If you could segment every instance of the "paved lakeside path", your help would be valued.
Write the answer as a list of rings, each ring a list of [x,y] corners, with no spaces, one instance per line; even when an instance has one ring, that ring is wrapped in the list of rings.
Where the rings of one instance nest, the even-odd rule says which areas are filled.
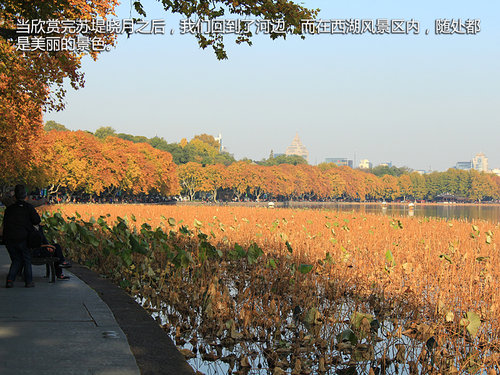
[[[146,312],[121,289],[82,266],[76,265],[65,272],[72,279],[51,284],[45,276],[45,266],[33,266],[35,288],[25,288],[22,279],[17,278],[13,289],[5,289],[5,282],[10,260],[5,246],[0,246],[0,374],[13,375],[109,375],[190,374],[194,373],[168,336]]]

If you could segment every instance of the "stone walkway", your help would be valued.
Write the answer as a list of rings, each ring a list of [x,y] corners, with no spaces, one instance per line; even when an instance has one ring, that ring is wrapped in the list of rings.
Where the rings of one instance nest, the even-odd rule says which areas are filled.
[[[126,335],[118,323],[112,311],[99,295],[86,283],[69,271],[73,270],[76,274],[80,273],[90,279],[100,279],[90,271],[77,266],[64,272],[72,279],[51,284],[45,276],[45,266],[33,266],[35,288],[25,288],[22,280],[16,280],[14,288],[6,290],[5,282],[10,260],[5,246],[0,246],[0,374],[13,375],[35,374],[40,375],[122,375],[155,374],[188,374],[193,372],[165,333],[161,329],[129,296],[106,280],[98,281],[105,290],[108,298],[114,298],[113,304],[129,315],[121,316],[131,321],[135,352],[133,353]],[[154,355],[154,348],[150,350],[147,345],[157,345],[155,338],[149,338],[144,335],[156,335],[167,342],[160,358]],[[141,356],[141,361],[137,361],[133,354]]]

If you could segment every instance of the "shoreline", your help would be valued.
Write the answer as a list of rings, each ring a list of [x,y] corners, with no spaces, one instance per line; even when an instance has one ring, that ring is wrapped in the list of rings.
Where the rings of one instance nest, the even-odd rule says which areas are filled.
[[[386,202],[385,204],[381,202],[322,202],[300,201],[285,201],[237,202],[214,202],[192,201],[185,201],[181,202],[177,202],[172,205],[187,206],[236,206],[259,207],[268,207],[269,203],[273,203],[275,208],[299,208],[307,206],[344,206],[348,205],[361,206],[388,206],[409,207],[410,203],[414,205],[413,207],[420,206],[440,206],[447,207],[451,206],[480,207],[500,207],[500,203],[458,203],[450,202],[446,203],[432,202],[414,203],[416,202]]]

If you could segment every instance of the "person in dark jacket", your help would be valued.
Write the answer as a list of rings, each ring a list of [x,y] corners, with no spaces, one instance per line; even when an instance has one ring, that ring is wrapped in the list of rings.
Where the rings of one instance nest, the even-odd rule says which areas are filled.
[[[35,248],[32,253],[33,257],[52,257],[54,256],[59,258],[59,261],[55,263],[55,274],[57,280],[69,280],[70,276],[64,275],[62,269],[72,267],[71,263],[66,260],[63,254],[62,247],[58,244],[50,244],[43,232],[42,227],[40,225],[41,245],[39,248]]]
[[[1,203],[6,207],[10,206],[11,205],[16,202],[16,199],[13,193],[13,191],[11,187],[7,192],[0,196],[0,203]],[[31,199],[33,198],[28,196],[26,200],[26,202],[32,205],[36,208],[37,207],[48,204],[48,202],[47,198],[37,199]]]
[[[7,289],[13,287],[16,275],[21,268],[24,268],[24,278],[26,287],[34,287],[31,262],[31,252],[28,246],[28,235],[34,226],[40,224],[41,220],[40,217],[33,206],[26,202],[27,195],[24,185],[16,185],[14,191],[16,202],[6,208],[3,221],[3,231],[4,241],[12,261],[7,278],[6,285]]]
[[[58,244],[50,244],[43,231],[43,227],[39,225],[39,232],[41,239],[41,246],[37,248],[31,249],[31,253],[32,257],[50,257],[54,256],[59,258],[59,261],[55,263],[55,272],[57,280],[69,280],[71,277],[63,275],[62,268],[71,268],[71,263],[64,258],[62,247]],[[1,203],[8,207],[14,204],[17,200],[13,194],[14,192],[12,187],[12,195],[6,194],[0,198]],[[24,200],[35,208],[47,203],[47,199],[35,200],[28,197]],[[3,244],[3,228],[0,227],[0,244]],[[19,276],[24,269],[22,266],[18,273]]]
[[[17,201],[14,195],[14,190],[13,188],[9,188],[4,194],[0,196],[0,203],[7,207],[13,204]],[[26,200],[26,202],[32,205],[36,208],[37,207],[44,205],[48,203],[48,201],[46,198],[38,199],[31,199],[29,196]],[[4,244],[3,237],[3,228],[4,227],[0,226],[0,245]]]

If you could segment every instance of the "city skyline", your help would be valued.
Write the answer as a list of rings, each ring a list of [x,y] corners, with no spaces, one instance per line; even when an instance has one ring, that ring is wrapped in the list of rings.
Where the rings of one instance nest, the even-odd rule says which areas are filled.
[[[359,160],[351,159],[347,156],[337,156],[335,157],[326,157],[323,162],[328,163],[334,163],[338,165],[349,166],[353,168],[369,169],[373,167],[386,165],[390,167],[392,166],[401,167],[407,167],[415,171],[424,171],[413,168],[408,165],[397,165],[393,164],[392,160],[388,161],[382,161],[374,164],[371,159],[364,158]],[[469,159],[471,159],[468,163],[469,167],[460,168],[459,165],[466,162],[456,162],[445,170],[452,168],[461,169],[475,169],[481,172],[491,172],[497,169],[500,173],[500,166],[495,166],[489,167],[489,159],[483,152],[479,152]],[[287,147],[286,155],[294,155],[303,156],[303,152],[300,147],[304,148],[306,153],[308,152],[307,148],[300,140],[299,134],[297,132],[291,144],[291,145]],[[294,153],[297,149],[297,144],[300,144],[298,151]],[[430,169],[425,171],[430,172],[435,170]],[[276,153],[276,155],[280,155],[284,153]],[[315,165],[320,164],[321,163],[315,163]]]
[[[257,161],[267,157],[271,149],[283,153],[297,131],[309,151],[309,163],[316,164],[330,157],[369,159],[374,165],[391,160],[394,165],[421,169],[446,170],[458,161],[471,159],[478,152],[485,152],[492,168],[500,167],[500,150],[497,145],[500,137],[500,114],[498,109],[500,76],[496,64],[500,56],[498,43],[500,28],[494,17],[499,9],[498,4],[445,1],[437,5],[429,1],[417,4],[371,3],[367,1],[335,3],[323,1],[305,1],[305,6],[322,8],[319,19],[357,19],[399,18],[420,20],[420,35],[322,35],[273,41],[257,34],[252,47],[236,46],[229,39],[226,44],[230,60],[217,62],[212,50],[200,50],[194,38],[177,32],[162,37],[147,35],[119,36],[116,49],[102,55],[96,63],[85,58],[86,87],[78,91],[68,90],[66,111],[46,114],[44,119],[57,121],[72,129],[94,130],[102,126],[111,126],[119,132],[164,137],[170,144],[202,133],[223,134],[225,146],[239,159],[246,156]],[[482,30],[476,35],[433,35],[434,20],[442,18],[480,19]],[[152,4],[147,18],[165,18],[168,28],[178,29],[178,20]],[[131,10],[125,3],[117,11],[117,18],[128,18]]]
[[[262,161],[272,157],[276,157],[286,155],[295,155],[303,157],[311,165],[317,165],[323,163],[333,163],[339,166],[348,166],[354,169],[370,169],[378,166],[399,167],[397,168],[405,167],[417,172],[424,173],[432,172],[437,170],[420,170],[408,165],[399,165],[393,164],[392,160],[374,163],[369,159],[360,159],[358,164],[358,159],[349,159],[349,157],[330,157],[326,158],[322,161],[315,163],[311,163],[307,157],[309,152],[306,146],[302,144],[299,134],[297,132],[295,136],[285,152],[278,152],[282,150],[276,150],[271,149],[269,155],[263,157],[259,159],[250,159],[256,162]],[[480,152],[474,155],[469,161],[459,161],[444,170],[453,169],[458,169],[467,170],[474,169],[483,172],[488,172],[500,175],[500,169],[496,166],[489,167],[489,159],[484,153]],[[226,152],[234,156],[234,155],[224,144],[223,137],[221,133],[215,134],[207,134],[219,143],[219,152]],[[133,136],[141,136],[141,134],[129,134]],[[248,157],[244,156],[240,159],[249,159]],[[116,129],[104,129],[114,131]]]

